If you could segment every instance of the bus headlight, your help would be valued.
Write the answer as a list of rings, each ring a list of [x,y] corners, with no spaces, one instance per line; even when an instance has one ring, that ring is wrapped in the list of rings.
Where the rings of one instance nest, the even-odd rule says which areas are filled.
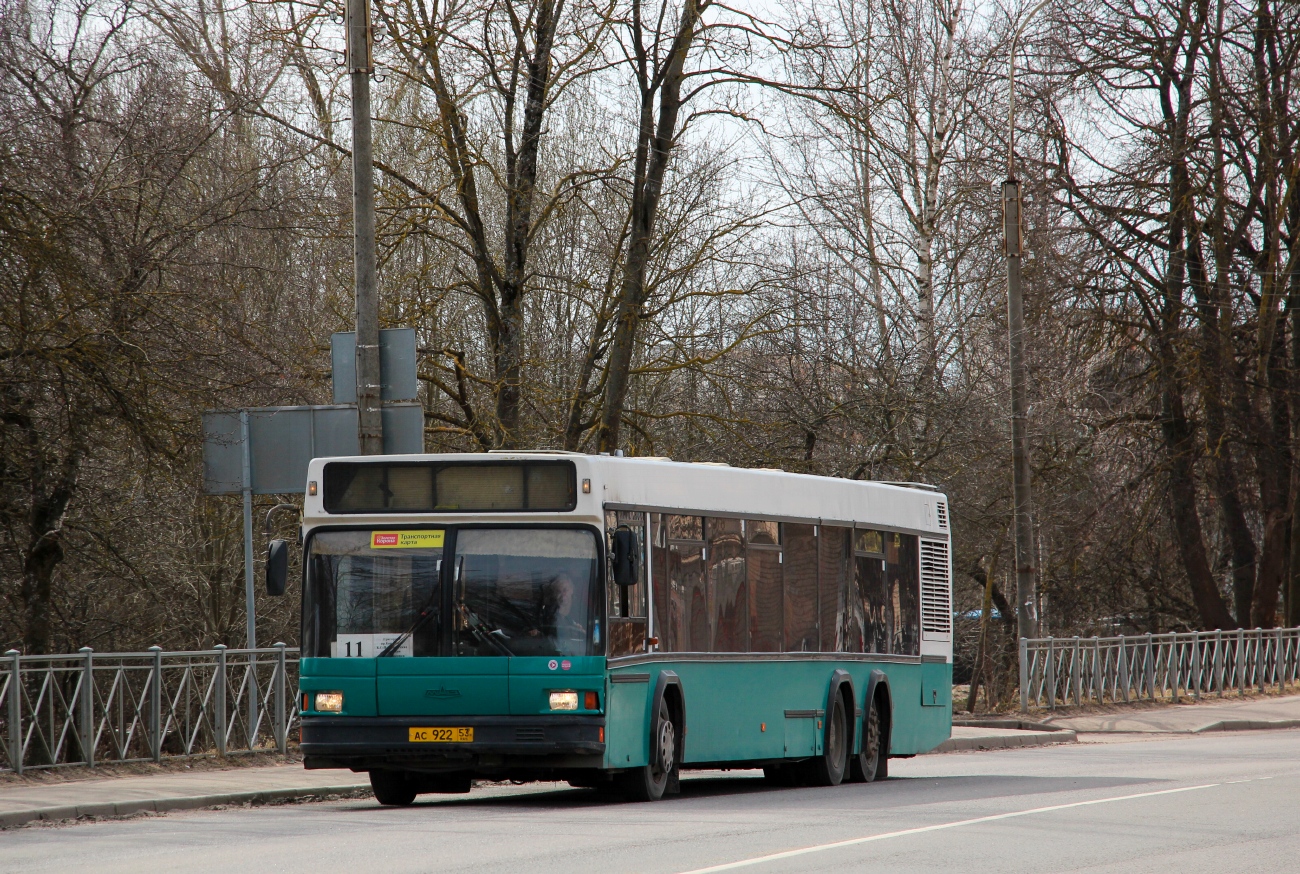
[[[339,692],[316,692],[314,702],[316,711],[323,712],[332,712],[337,713],[342,711],[343,707],[343,693]]]
[[[578,692],[571,690],[564,690],[562,691],[553,691],[549,693],[549,706],[552,711],[574,711],[578,709]]]

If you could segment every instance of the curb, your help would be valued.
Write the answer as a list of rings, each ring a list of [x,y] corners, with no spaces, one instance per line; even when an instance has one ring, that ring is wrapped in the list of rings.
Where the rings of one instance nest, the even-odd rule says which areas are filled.
[[[199,809],[229,804],[251,804],[318,799],[338,795],[350,795],[371,788],[368,783],[307,788],[262,790],[112,802],[53,806],[16,811],[0,812],[0,830],[36,821],[52,821],[76,819],[83,817],[103,817],[126,816],[144,812],[163,813],[173,811]]]
[[[951,724],[955,727],[967,727],[1005,729],[1028,731],[1055,732],[1065,730],[1048,722],[1038,722],[1012,717],[954,717]]]
[[[1049,732],[1041,731],[1029,731],[1019,735],[1007,735],[955,738],[951,738],[934,749],[932,753],[943,753],[957,751],[1006,749],[1041,746],[1077,742],[1077,734],[1072,730],[1057,730]]]
[[[1198,733],[1221,731],[1268,730],[1300,728],[1300,720],[1293,719],[1289,720],[1225,720],[1205,725],[1193,730],[1192,733]]]

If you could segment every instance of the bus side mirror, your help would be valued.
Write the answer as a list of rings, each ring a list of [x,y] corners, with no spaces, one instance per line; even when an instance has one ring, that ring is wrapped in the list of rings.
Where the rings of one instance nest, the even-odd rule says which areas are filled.
[[[620,588],[626,588],[635,584],[637,579],[637,568],[639,563],[638,546],[634,532],[628,528],[619,528],[613,532],[613,565],[614,581]]]
[[[271,540],[268,546],[266,569],[266,589],[269,596],[282,596],[285,592],[287,583],[289,547],[286,541],[282,539]]]

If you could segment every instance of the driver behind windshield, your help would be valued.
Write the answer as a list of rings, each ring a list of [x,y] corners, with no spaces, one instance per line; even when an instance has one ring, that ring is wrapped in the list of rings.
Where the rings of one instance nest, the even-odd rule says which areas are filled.
[[[549,630],[557,653],[563,655],[582,655],[586,653],[586,639],[587,635],[582,608],[577,602],[575,582],[567,572],[560,572],[555,578],[550,587],[550,602],[553,610]]]

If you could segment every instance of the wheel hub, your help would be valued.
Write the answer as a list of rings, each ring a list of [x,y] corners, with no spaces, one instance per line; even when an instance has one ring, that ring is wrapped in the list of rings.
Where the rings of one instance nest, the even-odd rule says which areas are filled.
[[[675,759],[675,734],[673,724],[670,720],[662,720],[660,727],[658,743],[659,751],[659,764],[662,771],[666,773],[672,771]]]

